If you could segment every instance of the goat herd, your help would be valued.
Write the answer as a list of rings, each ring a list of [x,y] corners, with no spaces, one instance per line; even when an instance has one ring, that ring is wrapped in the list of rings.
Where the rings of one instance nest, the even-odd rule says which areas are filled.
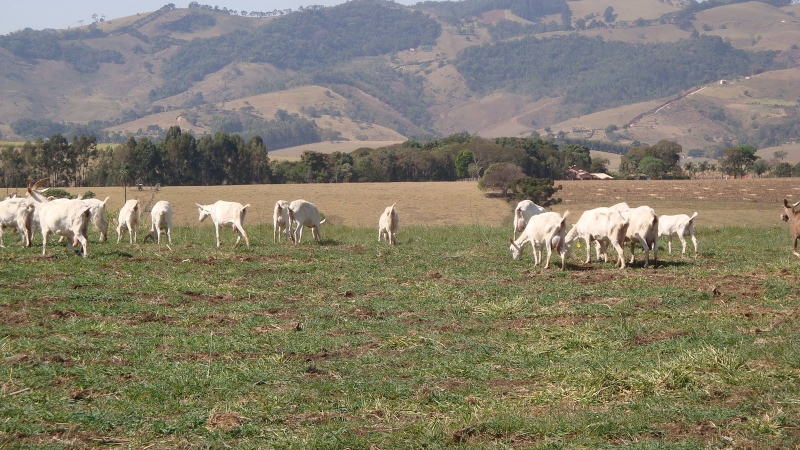
[[[691,215],[658,216],[650,206],[631,208],[624,202],[608,207],[601,207],[585,211],[571,229],[567,233],[566,226],[566,219],[569,215],[569,210],[562,215],[555,212],[547,212],[541,207],[525,199],[517,205],[514,211],[514,237],[517,231],[523,232],[518,238],[512,239],[510,248],[514,260],[518,258],[524,245],[529,242],[533,248],[535,266],[542,261],[542,247],[547,249],[547,258],[544,263],[544,268],[548,268],[553,249],[561,255],[563,271],[566,258],[574,242],[580,239],[585,241],[587,256],[585,262],[589,263],[591,255],[591,242],[596,242],[596,256],[607,261],[607,248],[610,243],[617,253],[617,264],[621,269],[626,267],[622,246],[626,241],[631,243],[631,263],[633,262],[635,244],[639,243],[644,251],[645,259],[644,267],[649,266],[649,254],[651,250],[656,261],[658,251],[657,242],[658,236],[678,236],[683,246],[683,253],[687,252],[685,236],[691,237],[696,255],[697,251],[697,241],[694,235],[693,223],[698,213]],[[671,254],[671,238],[668,248]]]
[[[87,235],[89,223],[93,223],[100,233],[100,241],[106,241],[108,232],[108,224],[106,207],[109,197],[102,201],[98,199],[54,199],[45,197],[39,188],[48,178],[34,183],[29,179],[26,198],[13,196],[0,201],[0,247],[4,247],[3,232],[6,227],[18,230],[23,246],[30,247],[35,228],[41,229],[43,241],[42,256],[46,255],[46,248],[49,235],[54,234],[67,238],[71,247],[87,257]],[[280,199],[275,205],[273,217],[274,241],[279,241],[281,234],[285,232],[288,239],[297,244],[301,241],[304,226],[311,228],[314,238],[321,242],[320,226],[326,221],[320,218],[319,210],[313,203],[303,200],[296,200],[290,203]],[[242,236],[249,248],[249,239],[243,225],[248,205],[221,200],[209,205],[194,204],[198,207],[200,223],[210,217],[215,226],[216,244],[220,246],[219,227],[231,227],[237,236],[234,248],[239,246]],[[151,227],[143,242],[151,239],[160,243],[161,234],[167,235],[168,243],[172,245],[171,234],[173,224],[171,203],[162,199],[154,204],[151,213]],[[130,243],[136,242],[142,208],[138,199],[128,200],[120,210],[117,222],[117,244],[121,241],[124,232],[128,231]],[[385,209],[379,220],[379,242],[383,237],[391,244],[395,244],[399,220],[395,204]]]
[[[567,211],[562,215],[556,212],[549,212],[527,199],[519,203],[514,210],[514,237],[509,248],[514,259],[518,259],[526,242],[532,245],[535,266],[542,262],[542,248],[546,249],[547,255],[543,267],[548,268],[553,249],[561,256],[561,270],[574,243],[579,240],[584,240],[587,254],[585,263],[589,263],[591,256],[591,243],[595,242],[596,257],[607,262],[607,249],[610,244],[617,253],[617,267],[626,268],[623,245],[630,241],[631,248],[630,263],[634,261],[635,244],[640,243],[644,253],[644,267],[648,267],[652,250],[654,261],[658,258],[658,236],[669,237],[668,249],[671,254],[671,237],[677,235],[682,245],[682,253],[686,253],[686,237],[691,237],[696,257],[698,248],[692,225],[699,213],[658,216],[650,206],[631,208],[624,202],[608,207],[601,207],[585,211],[568,232],[566,228]],[[41,228],[43,243],[42,255],[45,255],[49,234],[56,234],[69,239],[69,245],[87,257],[87,234],[89,222],[93,223],[100,233],[100,241],[106,241],[108,228],[106,205],[109,199],[48,199],[38,189],[47,178],[35,183],[29,180],[26,198],[12,196],[0,202],[0,247],[4,247],[3,232],[5,227],[18,229],[23,246],[30,246],[34,229]],[[274,242],[278,242],[283,233],[295,244],[301,243],[303,227],[311,228],[315,239],[321,240],[320,227],[325,221],[314,204],[304,200],[287,201],[278,200],[274,207],[273,216]],[[248,205],[221,200],[209,205],[196,204],[201,222],[210,216],[215,226],[216,244],[220,246],[219,227],[231,227],[237,236],[234,248],[238,247],[242,237],[249,248],[249,239],[243,225]],[[165,234],[171,245],[172,208],[169,202],[163,200],[155,203],[151,211],[151,228],[143,241],[150,239],[160,243],[161,234]],[[141,206],[138,199],[126,201],[119,213],[117,229],[118,243],[127,229],[131,243],[136,242]],[[378,241],[385,239],[390,244],[395,245],[399,221],[397,209],[394,204],[385,209],[379,219]],[[790,230],[793,240],[793,255],[800,257],[796,243],[800,237],[800,211],[794,211],[800,202],[791,205],[784,199],[782,220],[790,223]]]

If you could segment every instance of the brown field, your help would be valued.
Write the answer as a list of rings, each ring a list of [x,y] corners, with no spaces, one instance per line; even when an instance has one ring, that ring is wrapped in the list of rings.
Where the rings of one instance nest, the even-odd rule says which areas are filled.
[[[360,148],[375,148],[384,147],[404,142],[404,140],[390,141],[366,141],[350,140],[352,141],[324,142],[309,144],[277,150],[268,152],[271,159],[298,160],[304,151],[311,151],[329,154],[337,151],[341,152],[348,153]]]
[[[513,205],[501,199],[489,197],[478,190],[475,182],[430,182],[426,183],[363,183],[341,184],[265,185],[195,187],[163,187],[155,198],[169,200],[173,206],[176,224],[197,224],[197,212],[193,202],[208,204],[220,199],[251,204],[246,223],[271,223],[273,204],[279,199],[290,200],[302,198],[315,203],[333,225],[376,227],[379,215],[387,205],[397,202],[402,225],[463,225],[476,224],[494,226],[509,224]],[[584,210],[625,201],[632,206],[651,205],[659,214],[698,213],[697,227],[729,226],[779,226],[780,205],[784,197],[797,202],[800,198],[800,182],[794,179],[761,179],[755,180],[629,181],[561,181],[563,188],[558,194],[565,202],[552,208],[560,212],[570,210],[574,222]],[[110,210],[117,211],[123,203],[123,192],[121,187],[91,188],[100,199],[111,195]],[[139,197],[144,203],[150,199],[151,191],[128,189],[129,198]],[[73,193],[83,192],[72,188]]]

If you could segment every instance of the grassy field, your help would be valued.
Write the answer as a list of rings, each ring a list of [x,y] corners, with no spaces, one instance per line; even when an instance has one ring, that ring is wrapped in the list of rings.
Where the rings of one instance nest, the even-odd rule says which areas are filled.
[[[656,269],[643,269],[641,259],[622,272],[610,264],[569,259],[566,271],[534,267],[529,249],[515,262],[508,251],[508,216],[485,218],[511,208],[499,199],[471,205],[476,213],[432,220],[402,216],[397,247],[378,244],[374,224],[379,213],[340,186],[249,187],[333,190],[339,201],[322,209],[343,214],[323,228],[323,242],[271,243],[271,226],[255,220],[248,226],[252,247],[232,250],[233,234],[224,229],[222,247],[216,250],[211,226],[177,225],[173,245],[98,243],[93,231],[87,260],[72,255],[64,245],[49,245],[48,256],[12,245],[0,254],[0,448],[289,448],[787,448],[800,446],[799,260],[791,255],[788,235],[773,198],[800,194],[783,180],[715,181],[700,184],[564,182],[565,203],[555,209],[581,210],[583,204],[641,203],[655,192],[661,212],[698,210],[698,258],[661,253]],[[419,201],[421,215],[448,200],[444,195],[465,196],[467,183],[383,186],[381,209],[390,193],[403,206]],[[364,227],[344,225],[351,210],[375,218]],[[228,187],[194,191],[193,196],[217,195]],[[356,185],[363,194],[382,186]]]
[[[513,205],[501,199],[487,196],[478,190],[475,182],[433,182],[429,183],[379,183],[327,184],[163,187],[153,200],[169,200],[173,207],[175,223],[197,225],[197,209],[193,203],[209,204],[221,199],[251,204],[244,225],[272,223],[273,204],[280,199],[289,201],[301,198],[315,203],[331,224],[359,227],[377,227],[378,218],[386,206],[396,202],[400,215],[401,225],[510,225]],[[632,206],[650,205],[660,214],[670,214],[699,212],[698,226],[725,226],[730,225],[771,227],[778,225],[782,199],[800,200],[800,187],[794,179],[758,179],[752,180],[636,181],[558,181],[563,188],[556,196],[565,200],[553,209],[560,212],[570,209],[575,221],[584,210],[625,201]],[[113,218],[124,203],[124,191],[121,187],[89,188],[100,199],[110,196],[109,209]],[[128,198],[138,197],[144,204],[150,200],[153,191],[128,189]],[[85,192],[85,188],[68,190],[75,195]],[[204,227],[210,229],[212,224],[204,223]]]
[[[474,224],[457,226],[414,225],[401,228],[396,248],[378,244],[373,228],[325,227],[323,243],[271,244],[269,225],[250,226],[254,246],[232,250],[233,235],[226,231],[221,249],[215,249],[210,230],[184,224],[175,229],[173,246],[96,243],[93,235],[88,260],[70,255],[66,248],[55,244],[44,259],[37,250],[13,246],[0,253],[0,448],[81,448],[107,446],[134,448],[587,448],[608,447],[661,448],[787,448],[800,445],[800,338],[798,294],[800,263],[790,252],[784,227],[699,227],[700,255],[695,259],[662,253],[657,269],[641,269],[641,260],[623,272],[608,264],[570,260],[566,271],[534,269],[529,250],[519,262],[510,259],[507,228]]]

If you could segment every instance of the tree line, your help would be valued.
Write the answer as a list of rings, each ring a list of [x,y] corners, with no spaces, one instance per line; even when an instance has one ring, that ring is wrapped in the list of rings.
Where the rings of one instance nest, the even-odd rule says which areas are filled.
[[[24,186],[24,179],[50,177],[54,186],[100,186],[130,183],[177,185],[204,185],[268,183],[390,182],[413,181],[450,181],[482,175],[487,168],[496,163],[514,164],[525,177],[563,179],[567,167],[576,166],[589,170],[604,170],[601,159],[593,163],[587,147],[569,144],[560,147],[554,142],[535,137],[488,139],[461,133],[425,142],[409,140],[401,144],[378,148],[361,148],[349,153],[336,152],[332,154],[310,151],[304,152],[299,161],[269,160],[265,141],[259,135],[244,140],[239,134],[221,132],[196,138],[192,133],[183,132],[178,126],[172,126],[158,142],[145,137],[137,139],[131,136],[121,145],[99,148],[95,136],[74,136],[71,142],[59,133],[47,139],[38,139],[17,147],[7,146],[0,151],[0,165],[6,186]]]

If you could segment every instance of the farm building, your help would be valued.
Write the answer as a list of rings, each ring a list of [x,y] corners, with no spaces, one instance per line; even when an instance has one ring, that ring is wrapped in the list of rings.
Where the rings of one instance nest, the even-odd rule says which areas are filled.
[[[610,179],[614,179],[610,175],[602,173],[590,173],[576,166],[573,166],[567,169],[566,176],[567,179],[576,180],[589,180]]]

